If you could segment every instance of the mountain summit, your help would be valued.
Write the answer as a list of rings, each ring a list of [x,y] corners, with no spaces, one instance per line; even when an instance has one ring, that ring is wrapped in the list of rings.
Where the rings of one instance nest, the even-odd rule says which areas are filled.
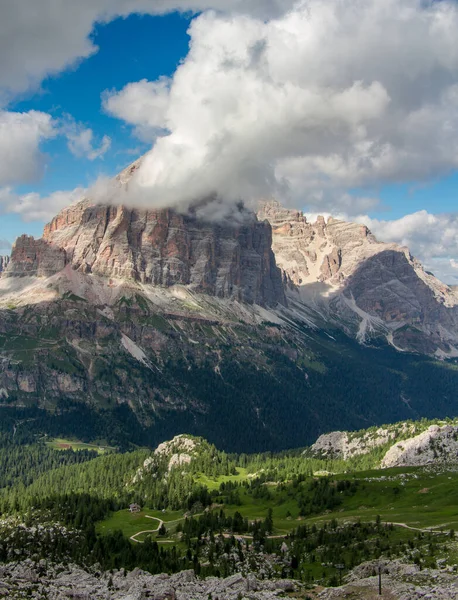
[[[458,356],[458,293],[425,271],[420,262],[411,256],[407,247],[379,242],[364,225],[319,217],[315,223],[310,223],[301,212],[284,208],[277,202],[263,203],[258,213],[259,220],[267,219],[273,230],[273,248],[277,264],[282,272],[285,289],[290,305],[305,313],[310,320],[320,326],[325,322],[335,324],[363,343],[381,336],[397,349],[404,351],[415,351],[440,356]]]
[[[20,236],[0,279],[0,408],[3,426],[14,428],[20,415],[21,428],[37,432],[152,445],[183,432],[204,437],[230,451],[255,451],[304,445],[328,430],[357,428],[420,416],[443,417],[458,412],[458,373],[451,363],[434,359],[457,356],[458,320],[455,292],[424,271],[404,247],[377,242],[365,226],[322,218],[311,224],[302,214],[273,203],[263,204],[256,215],[245,209],[219,223],[165,209],[147,210],[96,204],[86,198],[61,211],[46,227],[42,239]],[[120,185],[126,184],[135,165],[119,176]]]
[[[137,210],[120,207],[95,205],[86,199],[62,211],[45,229],[43,237],[39,241],[27,236],[20,237],[15,243],[6,277],[30,276],[35,277],[51,277],[68,267],[77,272],[104,278],[124,279],[154,286],[171,287],[175,285],[187,286],[194,291],[253,304],[274,306],[285,302],[280,273],[276,266],[271,246],[271,229],[267,223],[258,222],[255,215],[246,213],[242,222],[211,223],[202,221],[194,217],[182,215],[170,210]]]

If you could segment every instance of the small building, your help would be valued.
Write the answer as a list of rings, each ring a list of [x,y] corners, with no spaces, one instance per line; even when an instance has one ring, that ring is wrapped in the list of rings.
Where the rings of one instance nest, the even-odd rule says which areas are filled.
[[[138,504],[134,503],[129,505],[129,510],[132,513],[137,513],[141,511],[141,507]]]

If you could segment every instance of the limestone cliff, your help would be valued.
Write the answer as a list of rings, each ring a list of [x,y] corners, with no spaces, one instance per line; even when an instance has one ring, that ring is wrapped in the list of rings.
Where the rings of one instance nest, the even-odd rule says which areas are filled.
[[[319,217],[315,223],[310,223],[301,212],[287,209],[275,202],[262,204],[258,213],[259,219],[269,221],[273,230],[273,249],[289,297],[316,319],[320,327],[323,318],[364,342],[375,336],[384,336],[396,349],[417,351],[440,356],[458,356],[458,297],[455,291],[424,270],[422,266],[405,247],[379,242],[364,225]]]
[[[1,278],[2,274],[7,267],[9,262],[9,256],[0,256],[0,276]]]
[[[286,302],[279,273],[271,247],[271,229],[268,223],[258,221],[254,214],[245,212],[240,219],[216,223],[205,222],[190,215],[182,215],[170,210],[133,210],[122,207],[96,205],[86,199],[65,209],[46,226],[42,240],[22,235],[13,246],[10,264],[5,273],[6,277],[30,276],[47,277],[59,273],[69,264],[73,270],[106,278],[132,280],[156,286],[170,287],[177,284],[187,286],[193,290],[222,298],[230,298],[246,303],[272,306]]]
[[[366,455],[377,451],[382,458],[377,460],[377,467],[383,468],[423,466],[433,464],[456,464],[458,460],[458,423],[456,419],[448,422],[431,423],[425,420],[405,422],[354,432],[347,432],[337,431],[321,435],[307,452],[312,455],[321,457],[336,458],[347,460],[362,455]]]

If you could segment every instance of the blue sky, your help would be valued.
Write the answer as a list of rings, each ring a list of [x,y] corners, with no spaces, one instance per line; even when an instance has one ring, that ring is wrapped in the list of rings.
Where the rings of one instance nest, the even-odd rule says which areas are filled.
[[[274,196],[311,214],[323,213],[366,222],[382,240],[406,244],[432,270],[451,283],[458,283],[458,43],[451,33],[458,28],[458,7],[451,0],[429,5],[419,0],[369,0],[348,12],[344,5],[352,0],[310,0],[312,11],[304,20],[305,9],[291,0],[245,0],[132,0],[129,11],[122,0],[101,0],[73,5],[70,17],[63,1],[35,0],[41,8],[31,21],[17,3],[0,8],[0,194],[0,253],[7,253],[15,238],[22,233],[40,236],[45,222],[66,203],[55,192],[73,193],[74,188],[88,188],[101,176],[111,177],[156,144],[144,177],[152,204],[169,197],[171,206],[185,207],[192,197],[216,191],[230,203],[239,198]],[[183,11],[163,14],[177,5]],[[434,26],[440,16],[443,30]],[[136,9],[146,14],[128,14]]]
[[[36,110],[48,113],[57,119],[69,114],[77,121],[92,129],[97,136],[109,135],[112,140],[111,148],[102,158],[92,161],[73,156],[67,147],[66,139],[61,137],[42,144],[41,148],[48,157],[45,176],[40,180],[28,185],[17,186],[17,190],[22,193],[33,191],[45,195],[57,190],[89,186],[101,174],[112,176],[150,148],[150,144],[145,144],[132,135],[131,127],[106,114],[102,107],[101,96],[105,90],[120,89],[129,82],[144,79],[154,80],[162,76],[172,75],[188,51],[189,39],[187,31],[191,17],[176,13],[164,16],[133,15],[102,25],[96,25],[91,36],[99,49],[97,53],[67,71],[44,80],[39,90],[32,93],[26,93],[22,99],[9,105],[8,110],[22,112]],[[7,240],[12,243],[16,237],[24,233],[40,238],[45,221],[25,222],[19,215],[0,215],[0,240]],[[6,248],[0,248],[0,252],[5,252]]]

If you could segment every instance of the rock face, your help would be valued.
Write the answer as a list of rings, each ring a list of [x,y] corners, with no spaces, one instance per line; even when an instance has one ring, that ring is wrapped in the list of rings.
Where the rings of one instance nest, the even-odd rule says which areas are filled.
[[[382,584],[383,598],[394,600],[418,600],[422,599],[435,600],[455,600],[458,596],[458,587],[456,581],[456,573],[454,567],[445,567],[441,569],[425,569],[421,570],[419,566],[414,564],[405,564],[398,560],[391,561],[380,559],[381,560],[364,563],[351,571],[349,575],[345,577],[346,584],[341,587],[325,589],[316,596],[321,600],[342,600],[350,598],[370,600],[375,598],[382,597],[378,595],[378,567],[382,566]]]
[[[8,256],[0,256],[0,277],[1,277],[3,272],[7,267],[9,263],[10,257]]]
[[[364,342],[375,335],[383,335],[395,347],[401,350],[412,350],[441,356],[458,356],[458,297],[455,291],[424,270],[420,263],[411,256],[407,248],[378,242],[366,226],[320,217],[313,223],[309,223],[304,215],[297,211],[287,209],[272,201],[259,207],[258,218],[269,220],[273,231],[273,248],[278,265],[281,269],[288,296],[319,322],[323,317]]]
[[[419,435],[407,440],[399,442],[390,448],[383,459],[381,464],[382,468],[396,467],[401,466],[419,466],[434,463],[454,463],[458,462],[458,426],[454,425],[447,425],[443,426],[433,425]]]
[[[286,593],[296,591],[298,587],[297,583],[289,580],[260,580],[251,574],[246,577],[237,574],[224,579],[213,577],[201,580],[196,577],[193,571],[183,571],[174,575],[161,574],[155,575],[137,569],[127,574],[122,571],[115,571],[111,573],[92,573],[75,565],[48,565],[45,560],[38,563],[28,560],[0,566],[0,596],[11,598],[20,598],[32,596],[38,600],[59,600],[63,598],[70,598],[82,600],[162,600],[206,600],[210,597],[222,600],[236,600],[240,598],[255,600],[273,600]]]
[[[361,435],[355,435],[348,432],[341,432],[339,431],[321,435],[315,443],[311,446],[311,450],[314,454],[345,459],[355,456],[365,454],[377,447],[382,446],[396,439],[396,433],[393,429],[385,428],[379,428],[374,431],[368,431]]]
[[[356,432],[347,432],[337,431],[322,435],[317,440],[305,453],[320,457],[347,459],[360,455],[367,454],[378,447],[383,456],[380,462],[380,468],[423,466],[433,464],[458,464],[458,420],[449,422],[429,425],[424,421],[410,422],[403,422],[378,428],[373,428]]]
[[[43,239],[35,240],[32,236],[22,235],[16,241],[13,247],[11,258],[7,267],[3,274],[4,277],[20,277],[24,276],[43,277],[48,277],[58,272],[64,268],[66,263],[65,251],[61,248],[55,247],[49,244]]]
[[[274,306],[285,301],[280,272],[276,265],[271,247],[272,241],[270,224],[257,221],[255,215],[248,212],[240,215],[240,223],[234,220],[221,223],[204,222],[191,216],[178,214],[170,210],[142,211],[119,207],[95,205],[86,199],[65,209],[46,226],[42,240],[26,236],[20,237],[14,245],[10,263],[4,275],[8,277],[29,276],[48,277],[59,272],[68,264],[74,270],[107,278],[132,280],[146,284],[168,287],[179,284],[199,292],[223,298],[230,298],[251,304]]]

